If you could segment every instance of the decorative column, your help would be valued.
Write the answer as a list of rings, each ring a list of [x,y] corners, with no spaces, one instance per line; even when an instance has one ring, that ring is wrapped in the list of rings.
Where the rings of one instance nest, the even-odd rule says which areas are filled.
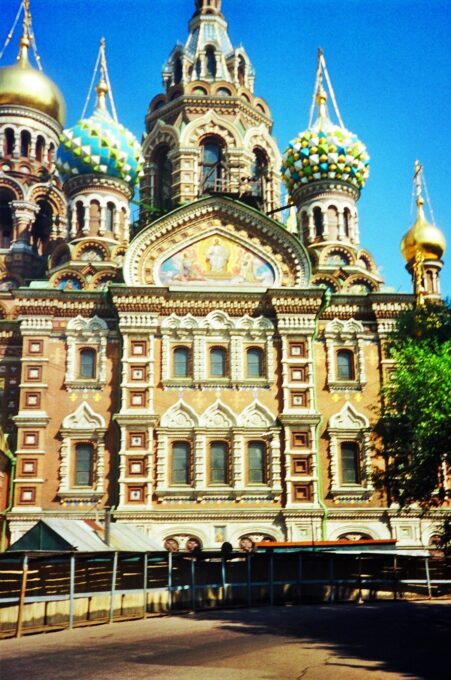
[[[18,200],[10,201],[11,209],[12,207],[14,234],[12,241],[12,248],[17,247],[30,246],[31,236],[31,227],[34,222],[39,211],[39,206],[27,201]]]

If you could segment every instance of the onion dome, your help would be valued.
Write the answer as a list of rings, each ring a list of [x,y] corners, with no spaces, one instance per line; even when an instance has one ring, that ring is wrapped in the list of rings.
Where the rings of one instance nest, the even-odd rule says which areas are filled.
[[[64,99],[60,91],[54,82],[39,70],[31,66],[28,57],[29,38],[25,34],[21,40],[19,57],[15,65],[0,68],[0,105],[18,105],[44,113],[56,120],[62,125],[64,124],[66,108]]]
[[[329,119],[326,106],[327,96],[320,83],[316,97],[318,109],[318,116],[316,120],[306,131],[302,132],[290,142],[283,156],[281,172],[283,180],[289,193],[292,194],[303,185],[325,179],[341,180],[347,182],[360,189],[365,183],[369,174],[369,156],[365,145],[359,140],[357,136],[340,125],[336,125]]]
[[[428,222],[425,215],[423,206],[424,202],[421,192],[421,166],[417,160],[415,179],[417,187],[417,197],[416,201],[417,209],[417,217],[415,222],[404,236],[401,242],[401,251],[404,258],[408,263],[414,260],[419,252],[425,260],[441,260],[446,249],[446,240],[442,231],[435,225]]]
[[[98,99],[96,109],[92,116],[79,121],[72,127],[64,130],[60,137],[61,146],[58,153],[57,164],[58,169],[66,181],[69,177],[89,174],[101,174],[120,179],[128,183],[133,187],[136,183],[141,173],[143,162],[141,146],[134,135],[112,117],[106,107],[105,98],[109,88],[102,79],[97,88]]]

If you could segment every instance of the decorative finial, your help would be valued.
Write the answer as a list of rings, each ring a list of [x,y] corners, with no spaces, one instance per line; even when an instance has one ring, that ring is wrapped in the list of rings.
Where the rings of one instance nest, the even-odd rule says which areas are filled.
[[[30,37],[31,17],[29,5],[29,0],[23,0],[22,4],[24,13],[23,22],[23,29],[22,36],[20,42],[20,48],[18,57],[18,61],[25,65],[28,61],[28,50],[30,46]]]
[[[105,51],[105,39],[103,36],[100,41],[100,79],[98,84],[96,88],[97,96],[97,109],[106,110],[106,96],[109,90],[107,82],[107,71]]]

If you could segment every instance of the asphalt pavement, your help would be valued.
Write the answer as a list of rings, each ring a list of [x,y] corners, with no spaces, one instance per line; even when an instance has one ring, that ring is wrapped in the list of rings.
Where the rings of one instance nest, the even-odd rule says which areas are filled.
[[[440,679],[450,677],[451,603],[400,602],[369,604],[303,605],[288,607],[268,607],[204,612],[193,615],[177,615],[34,635],[0,641],[0,676],[2,680],[160,680],[301,680],[349,680]]]

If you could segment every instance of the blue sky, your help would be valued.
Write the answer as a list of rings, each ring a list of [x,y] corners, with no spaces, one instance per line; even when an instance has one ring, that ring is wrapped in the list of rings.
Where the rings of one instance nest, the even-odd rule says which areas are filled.
[[[343,121],[367,145],[371,158],[371,173],[359,202],[361,244],[373,253],[387,284],[397,291],[410,292],[411,286],[399,249],[400,239],[413,221],[412,180],[414,161],[418,158],[423,164],[435,220],[447,237],[449,247],[441,277],[443,295],[451,296],[450,170],[451,66],[449,39],[451,32],[451,1],[445,0],[223,0],[222,4],[233,45],[244,44],[256,70],[255,93],[265,98],[272,110],[275,136],[282,151],[291,138],[307,126],[315,75],[317,47],[323,48]],[[188,21],[194,11],[194,0],[31,0],[34,30],[44,70],[58,84],[65,96],[68,108],[67,125],[73,124],[80,116],[86,98],[101,36],[106,36],[109,72],[119,119],[140,138],[148,103],[161,89],[161,67],[178,39],[185,42]],[[1,47],[18,9],[19,0],[0,0],[0,43]],[[17,52],[18,32],[9,46],[0,65],[12,64]]]

